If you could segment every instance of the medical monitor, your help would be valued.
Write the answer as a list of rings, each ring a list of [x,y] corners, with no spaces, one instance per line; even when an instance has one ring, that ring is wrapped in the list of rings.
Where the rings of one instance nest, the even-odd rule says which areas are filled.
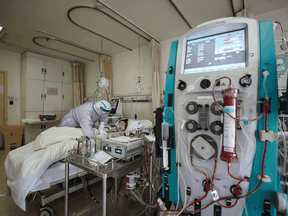
[[[240,29],[242,30],[238,30],[204,37],[191,40],[187,40],[186,44],[186,48],[184,68],[184,74],[200,73],[207,72],[229,70],[234,69],[245,68],[246,63],[245,62],[246,54],[245,47],[245,29]]]

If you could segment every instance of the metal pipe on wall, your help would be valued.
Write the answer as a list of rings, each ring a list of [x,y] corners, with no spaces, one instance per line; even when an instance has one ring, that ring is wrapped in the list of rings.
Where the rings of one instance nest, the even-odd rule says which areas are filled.
[[[100,55],[98,54],[103,54],[107,56],[107,57],[111,57],[110,55],[103,53],[100,52],[92,49],[86,46],[82,45],[78,43],[73,42],[69,40],[55,35],[44,31],[39,29],[34,29],[37,31],[48,35],[54,37],[54,40],[56,40],[63,43],[79,48],[89,52],[94,53]]]
[[[63,42],[57,39],[49,37],[44,37],[40,36],[42,37],[35,37],[32,39],[35,44],[42,47],[55,51],[60,52],[64,54],[70,55],[78,58],[84,59],[90,61],[95,62],[94,60],[83,57],[73,54],[66,52],[56,49],[45,46],[40,44],[41,43],[36,42],[37,39],[46,39],[47,41],[52,40],[54,40],[64,43],[66,42]]]
[[[71,22],[77,26],[94,34],[105,39],[122,47],[128,50],[132,51],[132,49],[111,39],[92,30],[80,24],[73,20],[70,14],[73,10],[81,8],[91,9],[99,11],[103,13],[102,11],[96,8],[89,6],[75,6],[71,8],[70,8],[67,13],[68,18]],[[115,22],[116,21],[120,23],[120,21],[117,21],[118,20],[114,18]]]
[[[71,62],[76,62],[73,60],[62,57],[57,56],[43,52],[35,50],[28,48],[13,44],[6,42],[3,41],[3,40],[7,35],[7,33],[6,33],[0,38],[0,42],[7,45],[15,47],[22,49],[26,51],[32,52],[38,54],[39,54],[50,57],[66,61]]]
[[[144,33],[155,40],[156,42],[160,43],[156,38],[146,31],[137,25],[135,24],[131,21],[118,12],[108,5],[103,2],[104,1],[98,0],[97,0],[98,2],[113,12],[129,23]]]

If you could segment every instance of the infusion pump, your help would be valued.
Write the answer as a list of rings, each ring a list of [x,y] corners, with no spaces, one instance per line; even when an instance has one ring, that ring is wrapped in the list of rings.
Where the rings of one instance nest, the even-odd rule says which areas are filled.
[[[270,85],[277,85],[277,79],[273,27],[271,21],[261,22],[247,18],[225,18],[204,23],[192,29],[171,45],[166,82],[164,108],[162,112],[163,120],[161,127],[160,147],[163,153],[163,198],[166,210],[170,208],[171,203],[182,207],[182,212],[205,216],[218,215],[242,215],[245,208],[249,215],[259,215],[263,212],[264,200],[270,200],[267,187],[276,188],[277,183],[277,140],[274,147],[267,146],[264,141],[259,139],[257,134],[265,128],[265,117],[269,110],[269,124],[271,133],[277,133],[277,88],[272,89]],[[274,161],[266,170],[264,175],[261,168],[262,159]],[[275,156],[263,156],[263,150],[270,147]],[[250,203],[245,201],[251,199]]]

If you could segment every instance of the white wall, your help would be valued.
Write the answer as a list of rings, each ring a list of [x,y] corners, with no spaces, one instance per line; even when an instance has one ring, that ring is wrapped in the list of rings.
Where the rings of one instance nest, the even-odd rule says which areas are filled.
[[[114,90],[114,95],[135,95],[135,87],[137,82],[137,78],[139,75],[139,71],[138,67],[139,63],[139,49],[136,49],[131,52],[127,52],[112,56],[113,68],[113,76],[114,82],[113,86]],[[140,48],[140,75],[141,79],[142,89],[141,95],[152,95],[152,62],[150,50],[149,46],[145,46]],[[152,121],[154,120],[152,107],[152,103],[131,103],[123,103],[123,112],[127,113],[126,117],[129,118],[133,117],[136,112],[139,119],[148,119]],[[171,43],[179,38],[174,38],[169,40],[161,42],[161,57],[160,78],[161,94],[165,88],[166,73],[167,69],[168,62]],[[135,100],[135,96],[133,97]]]
[[[283,24],[284,28],[284,32],[286,30],[288,30],[288,7],[285,8],[267,13],[253,17],[259,21],[270,20],[275,21],[279,21]],[[286,88],[287,78],[287,71],[286,73],[280,81],[278,85],[279,85],[280,88]],[[275,40],[281,40],[281,30],[279,25],[278,24],[275,30]],[[276,43],[276,53],[283,54],[284,54],[284,51],[278,52],[281,50],[280,47],[281,43]],[[286,38],[288,39],[288,31],[286,34]]]
[[[140,73],[139,70],[139,49],[135,49],[131,51],[119,54],[112,56],[113,70],[113,95],[134,95],[136,94],[135,90],[137,81],[138,81],[137,77],[141,77],[142,92],[138,95],[152,95],[152,63],[150,51],[149,47],[145,46],[140,48]],[[128,113],[124,117],[130,118],[137,113],[138,119],[148,119],[153,121],[152,103],[148,102],[142,103],[123,103],[123,113]],[[135,98],[135,96],[131,96],[130,98]],[[141,99],[140,97],[137,99]]]
[[[21,63],[21,54],[9,51],[3,50],[0,49],[0,70],[4,70],[7,71],[8,77],[8,85],[7,96],[14,97],[14,104],[10,106],[7,99],[8,113],[8,120],[7,124],[10,125],[19,125],[20,123],[20,85]]]

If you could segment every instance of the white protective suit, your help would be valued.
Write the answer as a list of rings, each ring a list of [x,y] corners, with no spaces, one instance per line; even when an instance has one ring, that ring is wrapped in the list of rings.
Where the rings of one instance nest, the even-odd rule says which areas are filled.
[[[60,127],[69,127],[82,128],[83,134],[89,137],[95,137],[95,131],[92,127],[97,121],[101,121],[101,126],[108,123],[108,111],[111,110],[111,105],[106,101],[101,101],[99,102],[87,102],[73,109],[64,117],[59,126]],[[99,109],[104,105],[107,110],[103,112],[103,109]]]

